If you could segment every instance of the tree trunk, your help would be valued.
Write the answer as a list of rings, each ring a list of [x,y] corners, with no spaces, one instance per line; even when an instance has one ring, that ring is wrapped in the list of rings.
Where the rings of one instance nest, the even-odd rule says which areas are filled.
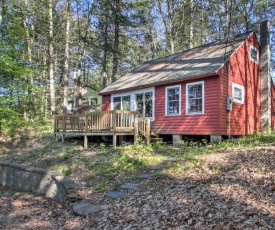
[[[225,3],[225,25],[224,38],[227,38],[229,34],[229,19],[230,21],[229,14],[229,0],[226,0]]]
[[[67,8],[65,13],[66,15],[66,21],[65,40],[64,56],[63,69],[63,74],[64,86],[63,105],[63,114],[67,114],[68,112],[68,88],[69,70],[69,61],[68,63],[69,55],[69,42],[70,36],[69,38],[70,26],[70,1],[68,1],[67,4]]]
[[[29,26],[28,27],[29,22],[28,13],[29,11],[28,6],[26,1],[25,11],[26,10],[24,13],[22,10],[22,19],[25,32],[26,41],[27,47],[27,56],[28,64],[31,68],[33,64],[32,56],[33,36],[32,36],[34,33],[34,27],[32,23],[31,26],[32,35],[30,35]],[[34,109],[35,107],[34,99],[32,96],[33,80],[33,76],[31,71],[28,75],[28,103],[27,101],[28,106],[25,107],[24,115],[25,119],[31,119],[31,115],[30,110]]]
[[[52,4],[52,0],[48,0],[48,31],[49,35],[48,40],[48,76],[50,83],[50,104],[51,114],[54,115],[56,114],[55,97],[55,91],[54,72],[53,70],[54,68],[53,46],[53,19],[52,8],[53,8]]]
[[[82,107],[83,105],[83,97],[82,93],[81,78],[81,66],[82,58],[85,53],[85,51],[84,49],[82,53],[81,51],[81,47],[79,47],[78,58],[78,63],[77,76],[78,74],[77,79],[76,89],[77,95],[77,107]]]
[[[203,0],[201,0],[200,14],[201,20],[200,19],[201,26],[200,24],[201,28],[200,33],[201,33],[200,36],[200,45],[203,45],[203,31],[204,25],[203,27],[204,23],[204,19],[203,21],[204,15],[204,13]]]
[[[194,13],[194,4],[193,0],[190,0],[190,17],[189,32],[189,49],[192,49],[194,45],[193,38],[193,33],[194,27],[193,29]]]
[[[2,26],[3,10],[3,0],[0,0],[0,30]]]
[[[105,17],[104,34],[104,50],[103,57],[102,70],[103,84],[103,88],[107,87],[107,59],[108,43],[108,15],[107,11]]]
[[[115,30],[114,39],[113,56],[113,69],[111,83],[115,82],[115,81],[117,78],[118,67],[119,55],[119,38],[120,14],[120,0],[115,0],[115,5],[114,9],[115,9],[114,15],[115,13],[114,24]]]

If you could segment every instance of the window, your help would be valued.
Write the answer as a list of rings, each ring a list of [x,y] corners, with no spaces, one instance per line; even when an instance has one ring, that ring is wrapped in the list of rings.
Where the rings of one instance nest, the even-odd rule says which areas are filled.
[[[121,110],[121,97],[114,97],[113,100],[113,109],[116,110]]]
[[[186,107],[187,105],[186,112],[188,114],[203,114],[204,112],[204,82],[194,82],[196,83],[191,83],[186,85]]]
[[[180,115],[181,113],[181,87],[179,86],[174,86],[172,87],[166,87],[166,115]]]
[[[234,83],[232,83],[232,92],[233,102],[239,103],[243,104],[244,102],[244,86]]]
[[[136,104],[138,112],[144,116],[145,117],[151,117],[153,116],[152,111],[153,113],[153,93],[151,92],[146,92],[144,93],[140,93],[136,94]]]
[[[258,49],[253,46],[250,46],[250,60],[256,63],[257,65],[259,61],[259,54]]]
[[[113,109],[116,110],[130,110],[130,95],[126,95],[128,96],[123,96],[113,97]]]
[[[146,88],[148,89],[134,91],[126,92],[128,93],[118,94],[112,95],[111,102],[111,109],[114,110],[120,110],[137,111],[144,117],[151,119],[149,120],[154,120],[154,88]]]

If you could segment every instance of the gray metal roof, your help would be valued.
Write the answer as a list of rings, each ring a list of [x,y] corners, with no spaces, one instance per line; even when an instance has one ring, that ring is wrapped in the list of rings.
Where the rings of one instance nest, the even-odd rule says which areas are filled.
[[[243,34],[224,40],[215,42],[191,49],[172,55],[147,62],[142,65],[131,72],[125,75],[101,91],[100,94],[104,94],[113,93],[117,91],[129,91],[133,88],[143,88],[165,83],[193,77],[211,74],[215,74],[238,48],[242,45],[245,40],[250,36],[252,32]]]

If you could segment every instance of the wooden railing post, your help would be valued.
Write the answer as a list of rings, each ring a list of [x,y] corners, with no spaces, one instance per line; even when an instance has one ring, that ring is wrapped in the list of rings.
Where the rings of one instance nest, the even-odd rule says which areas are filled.
[[[62,128],[64,133],[66,130],[66,115],[63,115]]]
[[[146,142],[148,146],[150,143],[150,119],[147,119],[146,126]]]
[[[138,114],[139,113],[135,112],[134,117],[134,134],[135,132],[134,137],[134,142],[135,144],[138,138],[138,131],[139,133],[138,124]]]
[[[117,116],[116,110],[113,110],[113,129],[115,132],[116,128],[116,122],[117,124],[116,119],[116,114]]]
[[[85,112],[85,131],[89,130],[88,129],[88,115],[87,114],[89,113]]]

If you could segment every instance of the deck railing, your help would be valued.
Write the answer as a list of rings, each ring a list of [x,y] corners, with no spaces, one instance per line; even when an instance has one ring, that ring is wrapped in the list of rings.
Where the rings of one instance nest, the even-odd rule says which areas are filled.
[[[147,144],[151,143],[150,142],[150,120],[145,118],[137,111],[136,114],[137,112],[138,124],[138,132],[142,135],[144,136],[147,141]]]
[[[72,131],[93,131],[104,130],[121,131],[125,130],[132,131],[136,130],[145,137],[148,138],[150,134],[150,121],[144,118],[141,114],[136,111],[114,110],[110,111],[99,111],[95,112],[85,113],[85,115],[59,115],[55,116],[54,123],[54,128],[55,132],[61,131],[65,132]]]
[[[134,132],[136,137],[141,134],[146,138],[147,144],[151,143],[150,142],[150,120],[144,118],[139,112],[135,111],[115,110],[110,111],[101,111],[85,113],[84,115],[59,115],[55,116],[54,121],[54,132],[75,132],[79,131],[83,132],[104,131],[125,132],[129,131]]]
[[[84,116],[74,115],[56,115],[54,119],[54,128],[55,132],[60,131],[80,131],[84,130],[85,124],[85,118]]]

